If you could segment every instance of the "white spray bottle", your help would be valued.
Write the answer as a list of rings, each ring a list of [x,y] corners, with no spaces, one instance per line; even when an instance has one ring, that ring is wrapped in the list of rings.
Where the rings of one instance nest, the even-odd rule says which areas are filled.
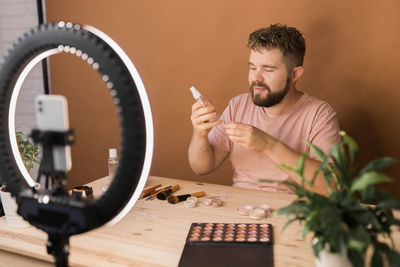
[[[191,88],[190,86],[190,90],[193,96],[196,101],[202,103],[202,104],[204,108],[207,104],[207,99],[203,96],[202,95],[193,85]],[[210,119],[210,122],[213,122],[219,119],[219,118],[218,114],[216,118]]]

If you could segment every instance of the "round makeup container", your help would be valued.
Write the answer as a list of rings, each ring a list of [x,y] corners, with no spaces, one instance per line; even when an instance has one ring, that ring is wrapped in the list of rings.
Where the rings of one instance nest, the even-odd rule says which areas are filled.
[[[213,199],[212,202],[212,206],[215,207],[221,207],[223,204],[222,200],[217,198],[218,199]]]
[[[197,204],[199,201],[200,200],[196,197],[190,197],[185,200],[187,201],[193,201]]]
[[[270,206],[267,204],[261,204],[256,207],[257,208],[261,209],[265,211],[266,216],[268,216],[271,212]]]
[[[196,203],[197,204],[195,200],[191,200],[187,199],[187,200],[183,202],[183,206],[186,208],[192,208],[196,207]]]
[[[254,209],[255,208],[251,205],[246,205],[239,207],[237,210],[238,214],[242,216],[248,216],[250,211]]]
[[[202,204],[206,206],[211,206],[212,204],[213,199],[211,198],[206,198],[202,199]]]
[[[252,219],[258,220],[262,219],[266,217],[266,214],[264,210],[262,209],[256,208],[252,210],[249,213],[249,217]]]

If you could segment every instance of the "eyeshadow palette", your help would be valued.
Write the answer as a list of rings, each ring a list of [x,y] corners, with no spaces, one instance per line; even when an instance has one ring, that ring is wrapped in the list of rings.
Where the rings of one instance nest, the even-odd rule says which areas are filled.
[[[184,250],[178,267],[215,266],[273,266],[273,254],[272,225],[265,223],[260,224],[250,223],[192,223],[191,227],[188,234]]]
[[[187,242],[199,242],[234,243],[245,243],[243,242],[253,243],[268,244],[272,243],[272,228],[270,224],[248,224],[242,223],[238,224],[230,223],[229,224],[223,223],[193,223],[190,230],[187,238]]]

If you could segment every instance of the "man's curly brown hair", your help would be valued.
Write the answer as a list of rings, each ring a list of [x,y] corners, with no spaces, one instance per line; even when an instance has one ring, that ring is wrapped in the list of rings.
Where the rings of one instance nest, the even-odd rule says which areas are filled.
[[[262,28],[257,30],[253,32],[249,35],[248,46],[251,50],[259,51],[262,49],[268,49],[279,48],[283,54],[286,60],[286,65],[289,71],[295,67],[303,65],[303,62],[306,48],[305,41],[302,35],[296,28],[292,27],[287,27],[286,25],[282,25],[278,23],[279,24],[272,24],[268,27]]]

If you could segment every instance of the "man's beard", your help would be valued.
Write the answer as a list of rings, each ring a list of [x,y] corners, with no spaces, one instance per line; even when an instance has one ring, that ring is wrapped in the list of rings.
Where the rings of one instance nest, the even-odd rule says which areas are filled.
[[[272,93],[270,87],[265,84],[261,82],[253,82],[250,87],[250,91],[253,102],[255,105],[263,107],[271,107],[280,103],[284,98],[290,89],[291,78],[288,74],[285,86],[283,90],[276,92]],[[265,88],[268,92],[268,93],[266,97],[261,97],[260,94],[254,94],[254,86],[261,87]]]

